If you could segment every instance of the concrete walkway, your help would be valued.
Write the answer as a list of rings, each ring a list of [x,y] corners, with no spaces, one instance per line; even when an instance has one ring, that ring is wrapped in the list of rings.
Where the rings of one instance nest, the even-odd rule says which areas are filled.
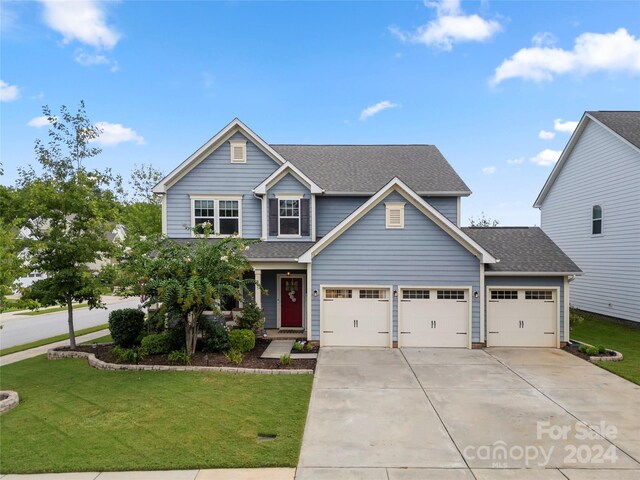
[[[0,475],[0,479],[5,480],[293,480],[295,476],[295,468],[266,468],[264,469],[213,469],[191,470],[154,471],[112,472],[91,472],[48,474],[26,474],[22,475],[10,474],[4,476]]]
[[[17,362],[40,355],[46,354],[49,349],[69,345],[69,339],[57,342],[56,342],[7,355],[0,357],[0,367],[6,365]],[[108,335],[110,330],[105,329],[77,337],[76,338],[76,343],[79,344],[86,342]]]

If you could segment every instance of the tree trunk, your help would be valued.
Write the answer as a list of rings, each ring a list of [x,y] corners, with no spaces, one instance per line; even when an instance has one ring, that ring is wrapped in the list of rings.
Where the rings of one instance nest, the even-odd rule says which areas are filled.
[[[195,353],[197,341],[198,329],[198,320],[199,316],[193,312],[189,312],[185,323],[186,343],[186,351],[189,355],[193,355]]]
[[[76,348],[75,334],[73,320],[73,307],[71,298],[67,298],[68,322],[69,333],[70,347],[71,350],[75,350]]]

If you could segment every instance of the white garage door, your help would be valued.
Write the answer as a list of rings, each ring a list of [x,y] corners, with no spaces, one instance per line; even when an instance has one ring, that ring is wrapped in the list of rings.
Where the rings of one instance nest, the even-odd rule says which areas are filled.
[[[374,346],[389,347],[391,330],[390,323],[390,289],[378,288],[340,287],[342,288],[324,288],[322,299],[321,328],[321,345],[326,346]]]
[[[557,290],[549,289],[490,289],[487,314],[488,318],[488,346],[556,347],[558,308]]]
[[[468,289],[438,289],[426,288],[402,288],[400,292],[399,315],[399,346],[404,347],[469,347],[469,324],[470,314]]]

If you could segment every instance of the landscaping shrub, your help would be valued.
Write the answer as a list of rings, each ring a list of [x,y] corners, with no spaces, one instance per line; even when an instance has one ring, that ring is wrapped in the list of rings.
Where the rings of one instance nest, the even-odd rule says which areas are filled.
[[[597,347],[582,345],[579,349],[580,351],[589,356],[596,356],[599,354],[599,350]]]
[[[295,342],[293,346],[293,349],[297,351],[302,351],[304,347],[304,343],[300,342]]]
[[[109,329],[115,345],[124,348],[130,348],[134,346],[144,327],[144,311],[130,308],[128,309],[121,309],[112,311],[109,315]]]
[[[184,349],[182,350],[175,350],[169,353],[168,358],[171,363],[187,365],[191,364],[190,363],[190,357]]]
[[[281,354],[279,361],[280,365],[286,366],[291,365],[292,361],[291,356],[288,354],[283,354],[282,356]]]
[[[128,348],[123,348],[117,345],[112,348],[112,352],[120,363],[130,363],[137,364],[143,357],[138,349]]]
[[[607,353],[607,349],[603,346],[601,345],[599,345],[596,347],[598,351],[598,354],[602,355]]]
[[[243,358],[243,353],[239,351],[234,349],[230,349],[229,351],[225,352],[225,358],[226,358],[228,362],[238,365],[242,362]]]
[[[216,321],[205,320],[202,321],[203,341],[203,351],[207,353],[216,353],[225,351],[229,349],[229,341],[227,329],[220,323]]]
[[[257,333],[263,330],[264,326],[264,315],[263,310],[253,301],[244,304],[242,315],[237,320],[238,327],[241,329],[247,329]]]
[[[160,334],[152,334],[147,336],[143,338],[141,342],[141,346],[140,350],[146,355],[161,354],[165,354],[170,350],[169,345],[169,337],[168,333],[164,333]]]
[[[159,309],[154,311],[148,315],[147,322],[147,329],[148,333],[162,333],[165,329],[165,313],[163,309]]]
[[[246,329],[235,329],[230,332],[228,336],[230,350],[237,350],[241,352],[241,353],[245,353],[251,350],[255,347],[255,335],[253,331]]]
[[[184,319],[178,317],[174,317],[169,320],[169,326],[167,330],[169,337],[169,350],[183,350],[186,346],[186,340],[185,323]]]

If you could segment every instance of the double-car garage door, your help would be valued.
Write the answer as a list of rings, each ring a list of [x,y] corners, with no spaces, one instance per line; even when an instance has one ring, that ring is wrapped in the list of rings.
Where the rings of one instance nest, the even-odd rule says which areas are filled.
[[[459,288],[408,287],[398,289],[398,343],[400,347],[470,347],[470,334],[469,329],[471,314],[469,289]],[[392,321],[393,294],[390,288],[353,287],[324,288],[322,293],[321,332],[321,343],[325,346],[392,346]]]

